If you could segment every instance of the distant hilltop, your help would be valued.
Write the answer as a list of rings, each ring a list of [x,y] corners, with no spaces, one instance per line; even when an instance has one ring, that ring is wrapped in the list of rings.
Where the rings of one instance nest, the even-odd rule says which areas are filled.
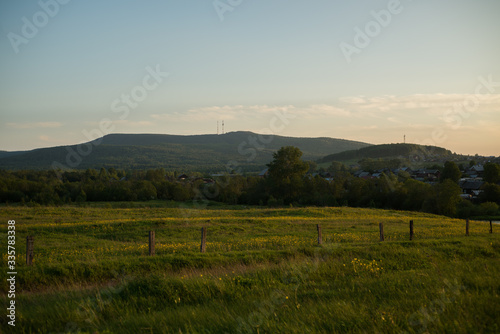
[[[437,161],[457,156],[449,150],[440,147],[432,146],[426,146],[415,144],[401,144],[389,144],[375,145],[328,155],[318,160],[319,163],[334,162],[332,161],[343,162],[358,161],[364,159],[391,159],[402,158],[412,162]]]
[[[100,168],[139,169],[164,168],[169,170],[211,172],[226,172],[232,169],[243,172],[261,171],[272,159],[272,154],[283,146],[296,146],[302,151],[304,160],[317,160],[331,154],[368,147],[372,144],[354,141],[324,137],[320,138],[305,138],[258,134],[251,132],[240,131],[217,135],[213,134],[203,135],[124,134],[111,134],[87,143],[15,152],[0,152],[0,169],[9,170],[31,169],[36,170],[48,170],[53,168],[74,169]]]

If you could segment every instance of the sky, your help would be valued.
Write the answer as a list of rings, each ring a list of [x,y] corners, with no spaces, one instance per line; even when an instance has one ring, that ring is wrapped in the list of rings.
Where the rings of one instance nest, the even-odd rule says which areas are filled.
[[[227,131],[248,131],[298,137],[333,137],[378,144],[407,142],[440,146],[461,154],[500,155],[500,19],[500,0],[368,0],[350,1],[328,0],[233,0],[135,1],[129,0],[89,1],[51,0],[29,1],[0,1],[0,150],[12,151],[81,143],[109,133],[215,134],[222,119]]]

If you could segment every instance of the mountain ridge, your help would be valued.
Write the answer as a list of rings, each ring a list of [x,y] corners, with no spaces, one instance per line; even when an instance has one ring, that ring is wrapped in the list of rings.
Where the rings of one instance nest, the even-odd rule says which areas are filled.
[[[315,138],[301,137],[293,137],[259,134],[247,131],[238,131],[218,135],[214,134],[196,135],[142,134],[110,134],[86,143],[37,149],[28,151],[8,152],[0,151],[0,169],[15,170],[25,169],[46,170],[56,167],[72,169],[80,169],[109,167],[124,169],[145,169],[162,167],[167,169],[207,171],[226,171],[233,167],[242,171],[257,171],[265,168],[266,164],[272,160],[272,154],[283,146],[295,146],[302,150],[304,160],[317,160],[328,154],[370,146],[371,144],[343,139],[324,137]]]
[[[339,162],[343,162],[351,160],[370,159],[407,158],[413,160],[421,160],[436,157],[447,157],[455,155],[451,151],[441,147],[425,145],[400,143],[395,143],[391,144],[387,144],[373,145],[354,150],[350,150],[328,155],[318,160],[317,163],[326,163],[335,161]]]

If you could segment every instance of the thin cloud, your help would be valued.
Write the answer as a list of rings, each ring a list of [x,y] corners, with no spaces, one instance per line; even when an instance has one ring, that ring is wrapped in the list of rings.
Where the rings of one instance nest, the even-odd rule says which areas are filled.
[[[195,121],[205,121],[217,119],[232,120],[239,120],[247,118],[266,117],[264,116],[271,115],[278,111],[289,111],[295,108],[292,106],[279,106],[257,105],[243,106],[245,105],[236,105],[230,106],[227,105],[223,106],[215,106],[196,108],[190,109],[186,111],[160,114],[152,114],[151,117],[157,120],[180,121],[192,122]]]
[[[156,120],[177,121],[185,121],[189,122],[198,121],[204,121],[217,119],[222,120],[240,120],[260,118],[268,118],[273,116],[277,112],[285,112],[303,118],[311,119],[329,117],[348,117],[351,113],[347,110],[331,105],[322,104],[320,105],[313,105],[305,107],[298,107],[291,105],[272,106],[266,105],[253,105],[247,106],[241,105],[227,106],[214,106],[190,109],[183,112],[176,112],[161,114],[152,114],[151,117]]]
[[[345,97],[340,99],[346,109],[362,111],[365,110],[375,110],[384,112],[412,110],[419,109],[427,112],[433,115],[437,115],[441,113],[445,110],[461,104],[468,103],[476,100],[478,112],[490,112],[497,111],[500,107],[500,94],[481,94],[477,95],[473,94],[412,94],[414,95],[398,96],[388,95],[368,98],[362,97]]]
[[[19,129],[28,129],[47,128],[58,128],[63,126],[63,124],[59,122],[37,122],[35,123],[7,123],[7,126],[12,128]]]
[[[343,97],[339,99],[342,103],[343,102],[350,104],[361,104],[366,103],[364,96],[359,96],[357,97]]]
[[[152,122],[150,121],[139,121],[121,120],[117,120],[112,122],[114,123],[112,124],[129,127],[146,126],[152,126],[156,125]]]
[[[330,117],[348,117],[352,114],[347,110],[330,105],[323,104],[321,105],[313,105],[309,107],[301,109],[297,109],[297,115],[302,116],[309,118]]]
[[[388,117],[387,120],[388,121],[392,123],[400,124],[403,123],[402,121],[394,117]]]

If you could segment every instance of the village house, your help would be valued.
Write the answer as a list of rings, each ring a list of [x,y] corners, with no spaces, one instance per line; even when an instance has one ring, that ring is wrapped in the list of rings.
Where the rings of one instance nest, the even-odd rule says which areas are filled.
[[[484,184],[485,182],[479,179],[463,179],[459,181],[459,185],[461,189],[463,194],[470,195],[471,200],[472,199],[476,199],[482,192],[481,188]]]
[[[470,178],[478,178],[483,176],[484,172],[484,166],[480,164],[476,164],[478,165],[475,165],[466,169],[465,174]]]

